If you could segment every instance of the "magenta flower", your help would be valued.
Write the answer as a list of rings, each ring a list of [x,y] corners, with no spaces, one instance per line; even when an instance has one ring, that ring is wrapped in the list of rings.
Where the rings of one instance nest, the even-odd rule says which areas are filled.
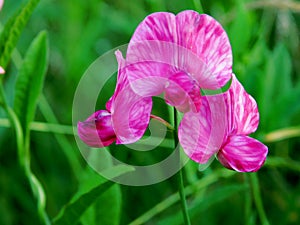
[[[126,59],[127,63],[127,73],[130,84],[135,92],[143,96],[154,96],[164,93],[164,97],[167,103],[176,107],[179,111],[184,112],[192,110],[198,112],[201,104],[200,92],[200,88],[211,89],[221,88],[230,78],[232,70],[232,56],[231,47],[227,35],[219,23],[210,16],[203,14],[199,14],[195,11],[187,10],[175,15],[171,13],[163,12],[154,13],[148,16],[137,28],[129,43]]]
[[[266,146],[257,140],[247,136],[252,133],[257,129],[259,121],[259,115],[256,102],[244,89],[233,74],[231,86],[227,92],[212,96],[205,96],[201,97],[202,105],[200,112],[196,113],[190,112],[185,114],[179,128],[179,140],[186,154],[193,160],[201,164],[205,164],[213,155],[217,155],[218,160],[226,167],[241,172],[250,172],[257,171],[265,161],[268,150]]]
[[[5,71],[0,65],[0,74],[4,74],[5,72]]]
[[[100,110],[94,113],[83,122],[78,122],[78,134],[82,141],[83,141],[88,145],[92,147],[102,147],[107,146],[116,141],[117,144],[126,144],[135,142],[142,137],[149,123],[150,115],[152,107],[152,103],[151,98],[144,98],[134,93],[131,88],[127,79],[124,68],[125,62],[120,51],[116,51],[116,56],[118,61],[119,67],[117,83],[115,91],[113,95],[106,104],[106,110]]]

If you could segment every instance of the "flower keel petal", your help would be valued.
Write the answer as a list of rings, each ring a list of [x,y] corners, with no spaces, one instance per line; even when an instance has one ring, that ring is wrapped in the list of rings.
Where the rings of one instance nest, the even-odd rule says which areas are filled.
[[[235,170],[239,172],[254,172],[260,169],[265,161],[267,155],[268,149],[265,145],[253,138],[245,136],[233,136],[228,138],[227,142],[219,152],[217,156],[220,162],[227,168]]]

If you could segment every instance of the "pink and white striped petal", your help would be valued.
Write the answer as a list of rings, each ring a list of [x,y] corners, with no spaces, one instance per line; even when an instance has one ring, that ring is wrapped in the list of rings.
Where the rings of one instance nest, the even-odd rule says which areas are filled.
[[[227,93],[231,100],[231,107],[232,113],[231,111],[232,118],[231,131],[232,135],[238,134],[239,135],[247,135],[256,131],[259,123],[259,117],[258,108],[255,100],[245,90],[241,84],[237,79],[234,74],[232,77],[232,82],[230,88]]]
[[[177,44],[190,50],[200,58],[201,58],[207,67],[207,73],[201,74],[195,74],[196,78],[201,86],[201,88],[208,89],[215,89],[223,86],[228,82],[231,77],[232,65],[232,52],[230,43],[227,34],[219,23],[215,19],[208,15],[204,14],[198,14],[197,12],[190,10],[179,13],[176,17],[176,26],[178,38]]]
[[[233,136],[229,137],[226,143],[223,147],[218,153],[217,157],[220,162],[227,168],[235,170],[239,172],[254,172],[260,169],[264,162],[265,162],[268,151],[268,149],[265,145],[253,138],[245,136]]]
[[[114,100],[112,106],[112,123],[117,139],[117,144],[128,144],[133,143],[140,139],[143,135],[148,126],[150,118],[152,107],[152,101],[151,97],[142,97],[133,92],[129,84],[118,93],[118,94]]]
[[[202,97],[202,103],[200,112],[198,113],[189,112],[185,114],[180,124],[178,132],[179,141],[185,152],[191,159],[201,164],[206,164],[213,155],[219,151],[227,134],[227,116],[226,99],[224,99],[224,95],[222,94],[215,96],[208,96]]]
[[[194,79],[198,81],[200,87],[207,89],[215,89],[221,87],[230,79],[232,66],[232,55],[230,43],[225,31],[219,23],[211,17],[204,14],[199,14],[191,9],[180,13],[176,16],[170,13],[161,12],[152,14],[145,18],[137,28],[128,46],[127,57],[131,63],[136,62],[147,61],[165,63],[185,72]]]

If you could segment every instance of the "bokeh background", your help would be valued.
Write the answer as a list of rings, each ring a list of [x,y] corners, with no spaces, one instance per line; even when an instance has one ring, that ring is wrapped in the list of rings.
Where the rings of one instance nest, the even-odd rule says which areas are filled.
[[[266,216],[270,224],[289,225],[300,224],[300,37],[300,1],[292,0],[216,0],[214,1],[202,1],[203,11],[218,20],[227,32],[232,45],[234,59],[233,70],[245,88],[258,102],[261,121],[258,130],[253,136],[267,144],[269,148],[268,158],[262,169],[255,175],[228,172],[215,160],[208,169],[199,172],[197,164],[191,161],[184,167],[184,176],[187,189],[187,198],[192,224],[228,224],[232,225],[247,224],[261,224],[261,217]],[[43,185],[47,199],[46,209],[50,218],[54,218],[60,210],[72,197],[83,183],[87,185],[98,176],[90,170],[81,155],[74,138],[72,126],[72,103],[75,90],[82,75],[93,61],[112,48],[128,43],[137,25],[150,13],[158,11],[167,11],[177,13],[186,9],[201,10],[198,0],[117,0],[113,1],[105,0],[42,0],[35,10],[19,41],[5,76],[5,88],[12,104],[13,100],[14,85],[20,63],[30,43],[39,31],[47,29],[50,46],[50,60],[42,95],[39,100],[35,120],[43,123],[37,123],[32,127],[31,148],[31,168]],[[140,217],[134,224],[182,224],[180,206],[176,197],[177,185],[176,180],[172,178],[160,183],[144,187],[116,185],[98,200],[84,215],[80,224],[128,224]],[[6,125],[4,112],[0,110],[0,211],[0,224],[6,225],[19,224],[40,224],[37,215],[37,207],[29,186],[18,164],[16,146],[13,130]],[[162,160],[172,152],[172,148],[166,144],[148,153],[135,152],[123,146],[113,146],[109,149],[119,160],[137,165],[149,165]],[[22,3],[27,1],[13,0],[6,0],[0,15],[1,27]],[[100,110],[114,90],[115,78],[106,85],[106,91],[100,94],[98,106]],[[166,107],[161,99],[155,99],[153,113],[169,120]],[[141,216],[147,212],[147,219]]]

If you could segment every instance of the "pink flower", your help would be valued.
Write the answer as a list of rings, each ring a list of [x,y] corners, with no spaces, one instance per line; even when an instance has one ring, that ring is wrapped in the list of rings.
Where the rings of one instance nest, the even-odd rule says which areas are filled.
[[[196,112],[200,110],[201,101],[200,94],[200,88],[211,89],[221,88],[230,78],[232,70],[232,56],[231,47],[227,35],[219,23],[210,16],[203,14],[199,14],[195,11],[187,10],[175,15],[171,13],[163,12],[154,13],[145,18],[137,28],[129,43],[126,59],[127,63],[127,73],[130,84],[135,92],[143,96],[154,96],[164,93],[166,102],[171,105],[176,107],[179,111],[186,112],[192,110]]]
[[[115,92],[108,102],[106,104],[106,110],[100,110],[94,113],[83,122],[78,122],[78,133],[81,140],[91,147],[102,147],[107,146],[116,141],[117,144],[126,144],[135,142],[142,137],[149,123],[150,115],[152,107],[152,102],[151,98],[144,98],[134,93],[129,85],[124,68],[125,62],[120,51],[116,51],[116,55],[119,66],[118,77]]]
[[[265,161],[268,149],[265,145],[255,139],[246,136],[252,133],[257,129],[259,121],[259,115],[256,102],[244,89],[233,74],[231,86],[227,92],[213,96],[204,96],[201,98],[202,102],[201,110],[197,113],[190,112],[185,114],[179,128],[179,140],[186,154],[193,160],[201,164],[207,163],[210,158],[216,154],[218,159],[225,167],[241,172],[250,172],[257,171]]]
[[[4,0],[0,0],[0,11],[2,9],[4,2]]]
[[[0,74],[4,74],[5,72],[5,71],[0,65]]]

